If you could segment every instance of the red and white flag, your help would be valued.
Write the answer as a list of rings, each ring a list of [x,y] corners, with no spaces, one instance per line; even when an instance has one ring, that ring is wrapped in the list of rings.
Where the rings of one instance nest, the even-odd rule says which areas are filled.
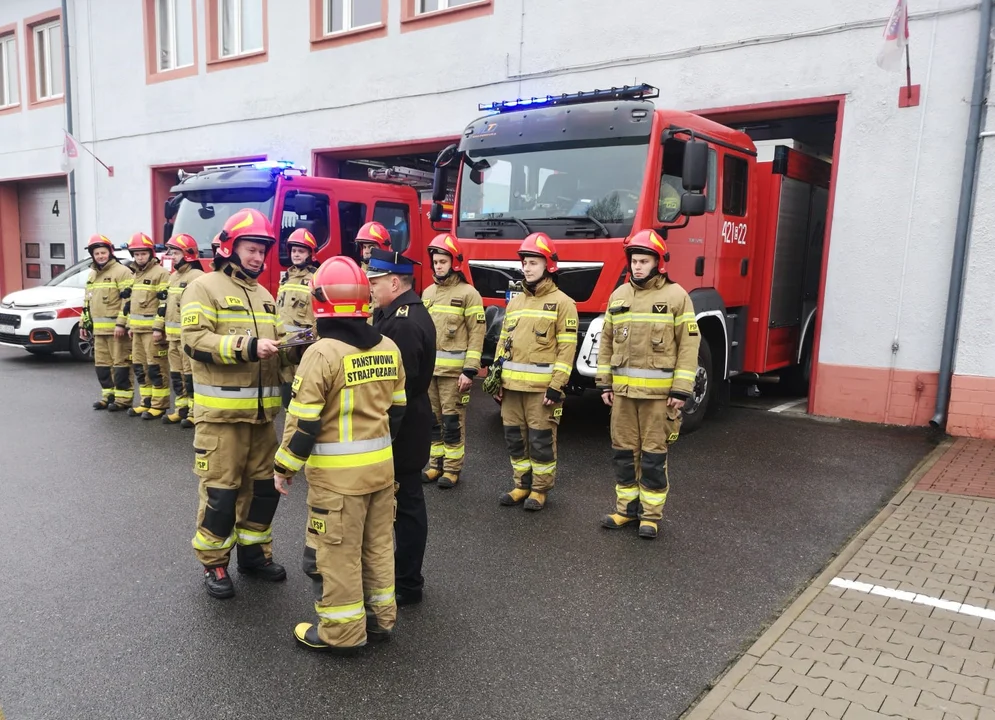
[[[885,70],[894,72],[903,69],[902,61],[909,38],[908,15],[908,0],[898,0],[895,8],[884,31],[883,42],[877,57],[877,65]]]
[[[79,145],[75,138],[68,132],[64,132],[64,143],[62,148],[61,161],[61,165],[63,172],[69,172],[75,169],[79,156]]]

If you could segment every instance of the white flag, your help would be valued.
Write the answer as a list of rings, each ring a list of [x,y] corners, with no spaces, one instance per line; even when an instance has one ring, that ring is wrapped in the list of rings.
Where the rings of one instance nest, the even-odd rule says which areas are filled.
[[[900,71],[903,67],[902,59],[909,39],[908,16],[908,9],[907,0],[897,0],[896,6],[884,31],[883,44],[878,54],[877,61],[878,66],[887,71]]]
[[[79,157],[79,145],[73,136],[69,132],[64,132],[64,142],[61,155],[61,167],[63,171],[67,173],[75,169],[76,163]]]

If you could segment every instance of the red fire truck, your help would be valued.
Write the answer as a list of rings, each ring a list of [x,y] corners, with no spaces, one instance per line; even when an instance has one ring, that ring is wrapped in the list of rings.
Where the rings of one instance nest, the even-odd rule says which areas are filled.
[[[690,291],[702,336],[694,398],[684,408],[686,428],[693,429],[727,397],[730,379],[746,379],[752,383],[770,379],[773,372],[805,382],[812,340],[829,182],[829,164],[785,146],[773,148],[773,156],[758,163],[757,147],[748,135],[687,112],[655,108],[656,88],[644,85],[480,105],[488,114],[468,124],[459,143],[445,148],[436,159],[433,218],[442,219],[442,198],[455,190],[452,230],[466,249],[472,280],[488,307],[488,344],[484,355],[492,355],[508,298],[522,277],[516,251],[526,234],[542,230],[556,241],[560,261],[559,286],[578,303],[582,333],[570,386],[577,391],[593,386],[603,316],[610,293],[627,279],[623,240],[635,231],[654,227],[666,237],[670,250],[669,275]]]
[[[358,230],[367,221],[379,221],[390,231],[393,248],[423,263],[415,287],[420,290],[430,281],[431,267],[424,261],[425,249],[434,232],[428,216],[430,206],[422,204],[418,190],[410,185],[393,182],[370,182],[308,176],[304,169],[283,160],[207,166],[202,172],[185,176],[171,191],[173,195],[166,203],[164,237],[187,232],[197,240],[204,258],[210,257],[210,242],[231,215],[243,208],[255,208],[268,217],[279,232],[279,242],[272,248],[259,281],[276,295],[281,273],[290,263],[286,240],[296,228],[307,228],[319,243],[318,261],[340,254],[359,260],[360,255],[354,241]],[[209,270],[209,260],[202,263]]]

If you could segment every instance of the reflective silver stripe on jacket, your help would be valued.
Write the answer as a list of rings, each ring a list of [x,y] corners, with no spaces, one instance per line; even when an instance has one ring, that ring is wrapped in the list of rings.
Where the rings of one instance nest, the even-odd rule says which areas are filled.
[[[165,325],[166,328],[170,328],[181,329],[181,323],[179,322],[166,322]]]
[[[313,455],[335,456],[356,454],[377,451],[391,446],[391,438],[389,434],[378,438],[356,441],[316,443],[311,451]]]
[[[95,323],[112,323],[116,322],[117,318],[115,317],[92,317],[91,321]]]
[[[253,399],[259,397],[260,389],[256,387],[246,388],[235,388],[220,386],[214,386],[195,383],[194,388],[195,393],[203,396],[230,399]],[[281,397],[281,387],[270,387],[261,387],[261,393],[262,397]]]
[[[653,369],[619,368],[612,367],[612,374],[618,376],[646,379],[666,379],[674,377],[674,371]]]
[[[130,316],[132,319],[143,320],[153,320],[156,318],[156,314],[150,315],[131,314]]]
[[[437,359],[457,360],[461,360],[465,359],[466,355],[465,351],[461,352],[437,350],[436,355]]]
[[[290,325],[284,325],[285,331],[289,333],[296,332],[300,332],[305,331],[311,328],[307,328]]]
[[[508,362],[503,363],[503,369],[507,370],[552,375],[553,369],[553,365],[542,365],[526,363]]]

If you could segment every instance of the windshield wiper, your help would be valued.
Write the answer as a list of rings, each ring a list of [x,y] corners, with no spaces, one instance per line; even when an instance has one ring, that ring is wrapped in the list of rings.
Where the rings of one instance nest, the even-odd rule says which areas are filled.
[[[604,237],[611,237],[610,229],[601,221],[594,217],[589,215],[583,215],[581,216],[561,216],[542,218],[541,219],[545,221],[573,221],[588,222],[592,223],[603,233]]]
[[[532,232],[528,225],[521,219],[514,216],[498,214],[484,216],[470,220],[463,220],[462,223],[473,223],[480,222],[509,221],[517,223],[527,234],[531,234]]]

